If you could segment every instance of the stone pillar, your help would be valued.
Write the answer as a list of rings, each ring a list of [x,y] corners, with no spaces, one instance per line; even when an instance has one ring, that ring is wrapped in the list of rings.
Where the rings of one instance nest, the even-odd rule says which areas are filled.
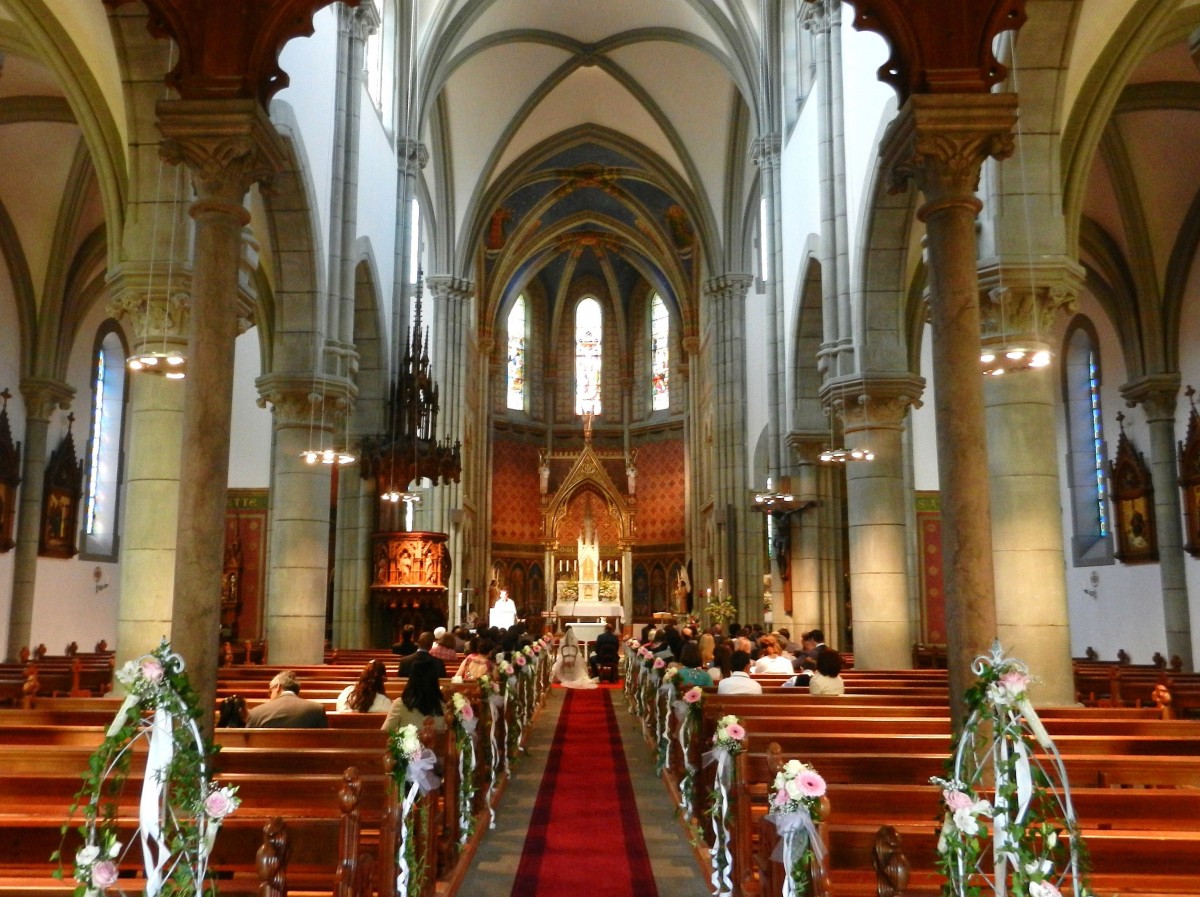
[[[1181,379],[1178,373],[1145,375],[1121,387],[1121,393],[1130,407],[1140,405],[1145,413],[1150,439],[1150,467],[1154,490],[1156,530],[1158,538],[1159,564],[1168,656],[1177,655],[1182,659],[1185,671],[1194,669],[1188,593],[1184,558],[1175,433],[1175,410]]]
[[[765,227],[759,237],[767,243],[765,256],[769,267],[761,273],[766,285],[767,349],[770,360],[767,366],[767,398],[769,411],[767,416],[768,472],[770,476],[782,475],[782,422],[787,419],[781,396],[785,394],[780,382],[786,369],[786,356],[781,335],[784,331],[782,316],[781,281],[783,264],[782,245],[781,201],[779,179],[781,140],[779,134],[768,134],[754,140],[751,151],[753,160],[760,170],[761,192],[766,204]]]
[[[335,581],[333,633],[333,647],[338,648],[368,648],[371,644],[370,586],[371,582],[371,536],[375,519],[376,489],[374,479],[364,480],[357,466],[338,470],[338,522],[335,546]]]
[[[927,229],[939,472],[943,511],[945,572],[951,709],[960,724],[965,692],[973,678],[971,665],[975,657],[986,652],[997,635],[989,490],[981,488],[989,475],[980,359],[978,288],[975,223],[981,204],[975,195],[982,163],[989,157],[1011,155],[1017,98],[1010,94],[919,94],[910,97],[885,135],[882,147],[886,163],[901,184],[911,178],[926,197],[917,214]]]
[[[790,577],[784,591],[783,606],[775,612],[787,618],[794,638],[801,632],[817,627],[824,631],[830,644],[842,649],[838,614],[843,590],[841,572],[837,560],[840,556],[841,526],[830,525],[830,520],[840,520],[840,504],[833,490],[835,469],[819,463],[818,456],[829,441],[829,432],[810,430],[790,433],[789,445],[793,453],[792,491],[798,500],[815,503],[793,516],[796,520],[792,527]]]
[[[694,372],[699,341],[695,336],[685,336],[681,341],[685,360],[677,364],[675,370],[676,381],[682,391],[682,406],[685,410],[683,424],[685,544],[684,549],[684,562],[685,570],[688,560],[693,561],[693,570],[699,570],[702,566],[698,563],[701,528],[697,509],[702,502],[697,500],[700,494],[697,473],[698,448],[695,443],[697,431],[693,397],[696,391]],[[697,607],[695,596],[695,583],[693,583],[693,608]]]
[[[624,613],[624,622],[633,623],[633,566],[632,543],[625,543],[621,545],[622,551],[621,580],[621,594]]]
[[[758,544],[748,536],[750,532],[746,434],[745,345],[745,297],[753,280],[752,276],[736,274],[713,278],[705,284],[705,295],[711,310],[711,333],[708,345],[714,390],[714,447],[713,498],[719,540],[715,569],[716,577],[725,581],[727,592],[738,600],[738,620],[757,619],[760,612],[761,580]]]
[[[850,592],[853,609],[855,665],[865,669],[900,669],[910,667],[915,630],[914,605],[909,589],[906,497],[903,434],[910,406],[919,400],[924,381],[911,376],[867,377],[851,380],[844,379],[827,382],[823,393],[841,409],[846,447],[868,449],[876,455],[872,461],[847,461],[846,476],[849,547]]]
[[[1033,693],[1038,704],[1072,704],[1075,700],[1066,587],[1054,393],[1058,386],[1058,368],[1044,367],[985,377],[984,392],[987,424],[995,574],[997,631],[1004,648],[1027,663],[1038,680]],[[1004,350],[1019,346],[1035,351],[1050,348],[1038,338],[1051,330],[1057,310],[1071,303],[1083,272],[1066,260],[1061,265],[1029,267],[989,265],[980,269],[980,297],[984,348],[1003,356]]]
[[[272,663],[287,665],[320,664],[323,660],[327,593],[331,488],[331,465],[307,462],[304,452],[330,446],[350,400],[342,380],[324,380],[268,374],[257,381],[261,403],[271,405],[273,416],[273,452],[268,531],[269,537],[266,613],[266,634]]]
[[[115,650],[118,666],[155,648],[171,631],[176,531],[162,522],[177,518],[182,426],[185,382],[145,373],[130,376],[128,442],[119,573],[121,586]],[[108,281],[113,298],[108,310],[114,317],[127,316],[129,329],[134,335],[133,354],[175,348],[186,354],[186,335],[190,305],[185,292],[169,289],[191,283],[189,275],[172,285],[167,276],[168,261],[149,267],[126,262]]]
[[[54,379],[30,377],[21,379],[20,389],[25,407],[25,425],[21,480],[16,526],[12,600],[9,623],[7,661],[17,662],[22,647],[29,646],[31,638],[45,470],[49,455],[48,434],[50,417],[56,409],[68,410],[75,390],[65,383]]]
[[[250,185],[284,164],[280,139],[256,100],[168,100],[158,104],[159,128],[163,135],[162,151],[167,161],[186,163],[192,174],[197,197],[189,210],[195,222],[191,313],[180,469],[188,473],[180,482],[171,636],[175,649],[184,657],[208,725],[215,702],[226,501],[235,342],[238,326],[239,266],[242,249],[241,229],[250,219],[243,202]]]

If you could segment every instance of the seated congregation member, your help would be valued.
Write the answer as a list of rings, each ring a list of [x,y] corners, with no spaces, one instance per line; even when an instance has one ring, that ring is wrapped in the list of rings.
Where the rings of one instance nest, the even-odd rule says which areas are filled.
[[[221,703],[216,728],[246,728],[249,711],[244,698],[240,695],[236,694],[226,697]]]
[[[476,635],[471,639],[469,644],[470,652],[461,663],[455,675],[466,681],[477,679],[484,675],[489,674],[492,668],[492,662],[490,656],[493,646],[490,640],[486,636]]]
[[[372,660],[364,668],[355,684],[345,688],[337,698],[336,710],[340,712],[348,711],[363,712],[384,712],[390,709],[392,702],[385,692],[385,686],[387,675],[384,663],[378,660]]]
[[[436,731],[444,731],[446,727],[443,698],[439,678],[438,660],[425,654],[412,662],[409,668],[408,680],[400,697],[394,701],[382,726],[384,730],[395,731],[406,725],[413,724],[420,729],[427,719],[432,719]]]
[[[398,664],[398,672],[401,677],[407,676],[412,664],[420,658],[429,657],[436,661],[439,671],[439,676],[444,678],[447,674],[444,662],[430,653],[435,643],[434,633],[430,631],[424,631],[417,637],[418,650],[406,657],[402,657]]]
[[[729,677],[722,678],[718,685],[718,694],[762,694],[762,685],[750,678],[746,670],[750,663],[750,657],[748,653],[737,649],[732,654],[730,662],[731,666],[731,673]]]
[[[599,674],[598,668],[602,655],[607,659],[614,659],[619,656],[620,648],[620,642],[615,633],[615,628],[612,622],[607,622],[603,632],[598,634],[593,644],[593,649],[588,657],[590,675],[597,678]]]
[[[825,637],[822,631],[818,629],[814,629],[802,635],[802,639],[803,655],[815,662],[820,652],[828,647],[825,643]],[[800,655],[797,655],[797,659],[800,659]]]
[[[430,654],[434,657],[442,660],[448,670],[449,665],[458,661],[457,643],[454,634],[444,631],[439,637],[435,629],[436,643],[430,649]]]
[[[816,669],[811,676],[809,684],[809,693],[815,695],[831,695],[840,696],[845,694],[845,681],[839,676],[843,665],[840,655],[835,651],[826,647],[816,657]]]
[[[707,670],[715,684],[729,677],[732,671],[731,664],[732,649],[725,643],[715,646],[712,661]]]
[[[284,669],[273,678],[269,686],[269,699],[250,711],[246,724],[247,728],[328,728],[328,721],[324,707],[319,703],[299,698],[300,684],[294,671]]]
[[[414,653],[418,650],[415,627],[411,623],[404,625],[401,635],[401,641],[392,646],[392,653],[403,657],[408,656]]]
[[[713,678],[709,672],[702,667],[702,659],[700,649],[697,643],[693,641],[685,641],[682,646],[677,676],[681,689],[685,690],[693,686],[708,687],[714,684]]]
[[[767,635],[760,640],[760,655],[753,667],[752,672],[756,674],[793,673],[793,667],[792,660],[783,656],[779,645],[774,637]]]

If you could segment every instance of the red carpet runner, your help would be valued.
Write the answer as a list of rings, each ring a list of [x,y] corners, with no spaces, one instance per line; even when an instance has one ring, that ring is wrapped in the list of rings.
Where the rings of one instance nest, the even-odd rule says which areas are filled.
[[[636,807],[609,690],[566,690],[565,701],[553,740],[512,891],[513,897],[535,897],[556,894],[602,895],[606,897],[658,897]]]

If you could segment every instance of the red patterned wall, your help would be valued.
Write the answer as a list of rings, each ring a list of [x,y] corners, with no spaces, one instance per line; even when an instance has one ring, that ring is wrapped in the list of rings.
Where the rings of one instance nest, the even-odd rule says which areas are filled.
[[[681,439],[643,444],[637,451],[636,509],[637,539],[639,545],[668,544],[682,544],[685,540],[685,504],[684,448]]]
[[[492,539],[493,543],[541,545],[541,525],[537,446],[510,441],[496,440],[493,453],[492,502]]]

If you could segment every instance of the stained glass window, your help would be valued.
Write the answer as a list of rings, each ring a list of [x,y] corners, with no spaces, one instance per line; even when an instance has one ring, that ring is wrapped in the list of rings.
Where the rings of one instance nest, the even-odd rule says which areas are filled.
[[[1075,565],[1082,566],[1111,562],[1111,528],[1107,474],[1107,449],[1104,437],[1101,397],[1102,375],[1098,341],[1090,323],[1080,317],[1072,326],[1065,342],[1063,377],[1069,451],[1069,478],[1074,528],[1072,547]]]
[[[517,298],[507,318],[507,345],[508,349],[507,372],[507,408],[515,410],[525,410],[526,360],[526,298],[522,295]]]
[[[124,409],[126,368],[124,362],[127,353],[115,325],[98,339],[93,357],[92,380],[92,405],[90,411],[90,435],[87,452],[87,475],[84,497],[83,553],[94,557],[113,557],[117,552],[116,537],[120,491],[119,478]]]
[[[668,409],[670,405],[669,384],[669,338],[670,324],[669,315],[665,304],[660,295],[655,294],[651,304],[651,364],[652,410],[661,410]]]
[[[575,320],[576,390],[575,413],[581,415],[588,411],[597,415],[601,413],[602,329],[602,313],[599,303],[591,297],[582,300],[577,306]]]
[[[90,465],[85,515],[85,533],[90,534],[95,533],[97,502],[100,476],[101,454],[104,442],[103,435],[106,377],[106,365],[105,354],[102,348],[97,351],[93,385],[94,393],[91,428],[93,436],[91,440]]]

